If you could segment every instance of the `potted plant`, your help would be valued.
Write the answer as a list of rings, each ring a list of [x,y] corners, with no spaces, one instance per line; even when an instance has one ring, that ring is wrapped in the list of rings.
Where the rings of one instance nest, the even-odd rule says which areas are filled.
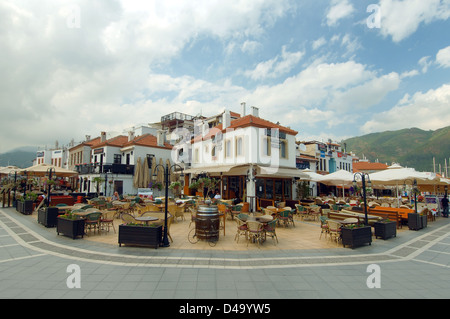
[[[32,214],[34,208],[33,205],[35,201],[37,198],[37,194],[33,192],[30,192],[25,195],[18,200],[16,209],[21,213],[27,215]]]
[[[61,215],[65,213],[59,211],[58,207],[40,207],[38,211],[38,223],[42,224],[47,228],[51,227],[55,227],[57,223],[57,219],[58,215]]]
[[[84,227],[85,223],[84,219],[80,218],[72,213],[60,215],[57,218],[57,232],[58,236],[61,233],[65,235],[74,239],[80,235],[83,239],[84,233]]]
[[[118,237],[119,247],[123,244],[146,246],[151,246],[155,247],[155,249],[159,247],[162,241],[162,225],[148,224],[150,225],[140,224],[133,224],[129,223],[119,225],[119,233]]]
[[[341,228],[341,235],[343,246],[349,245],[353,248],[359,246],[367,244],[371,245],[372,239],[372,232],[370,226],[362,225],[346,225]]]
[[[396,237],[396,232],[397,226],[395,221],[392,221],[388,219],[383,219],[385,220],[378,221],[374,223],[375,238],[381,237],[381,238],[385,240],[391,237]]]

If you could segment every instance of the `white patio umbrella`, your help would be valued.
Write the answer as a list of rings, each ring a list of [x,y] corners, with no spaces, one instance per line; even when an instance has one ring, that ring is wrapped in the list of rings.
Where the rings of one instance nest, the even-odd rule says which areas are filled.
[[[305,177],[300,177],[300,181],[301,180],[309,181],[320,182],[324,175],[319,174],[310,170],[311,169],[305,169],[300,171],[305,174],[306,174]]]
[[[73,171],[49,164],[42,163],[26,168],[20,170],[21,173],[24,174],[42,177],[47,175],[49,170],[51,169],[52,171],[52,175],[60,177],[71,177],[79,174],[77,173],[79,172]]]
[[[323,175],[320,181],[319,182],[327,185],[336,186],[341,186],[343,191],[344,198],[345,200],[345,186],[352,186],[353,184],[354,174],[345,170],[339,170],[334,172],[327,175]]]
[[[423,172],[419,172],[412,168],[405,168],[397,164],[395,164],[390,166],[385,170],[369,174],[369,178],[373,185],[396,186],[397,188],[397,195],[398,205],[400,205],[398,197],[398,186],[410,181],[411,185],[415,179],[418,185],[432,185],[439,182],[439,178],[434,174]]]

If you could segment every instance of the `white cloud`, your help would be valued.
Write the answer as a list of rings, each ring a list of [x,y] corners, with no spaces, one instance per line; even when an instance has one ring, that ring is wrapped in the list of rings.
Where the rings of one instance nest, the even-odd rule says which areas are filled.
[[[252,70],[248,70],[244,72],[244,75],[254,80],[259,80],[269,78],[276,78],[285,74],[289,72],[296,66],[303,56],[304,52],[299,51],[295,52],[290,52],[286,51],[286,46],[283,46],[281,54],[272,59],[260,63]]]
[[[437,20],[447,20],[450,16],[450,2],[447,0],[429,0],[425,1],[421,0],[410,0],[406,1],[392,0],[380,0],[381,17],[381,33],[385,36],[390,36],[394,42],[399,42],[408,37],[416,31],[421,23],[428,24]]]
[[[441,66],[446,68],[450,67],[450,46],[446,47],[446,48],[439,50],[436,56],[436,62]]]
[[[450,84],[445,84],[434,90],[430,90],[424,93],[418,92],[412,96],[406,95],[390,110],[374,115],[371,120],[367,121],[362,127],[362,132],[366,134],[374,132],[378,132],[388,130],[396,130],[404,128],[416,127],[426,130],[433,130],[447,126],[450,122],[450,113],[448,112],[450,103]]]
[[[430,60],[430,56],[425,56],[420,59],[418,63],[422,68],[422,73],[427,73],[429,66],[433,63]]]
[[[324,37],[320,37],[320,38],[314,41],[313,40],[312,46],[313,50],[317,50],[317,49],[325,44],[326,44],[326,39]]]
[[[337,25],[339,20],[349,17],[355,10],[352,4],[347,0],[333,0],[332,5],[328,11],[327,16],[326,14],[327,20],[327,25],[330,26],[335,26]]]
[[[240,49],[249,51],[257,49],[257,43],[244,40],[260,37],[271,26],[291,9],[294,2],[273,0],[243,1],[239,0],[215,1],[206,0],[191,2],[171,0],[165,1],[91,1],[81,0],[76,3],[80,11],[80,28],[70,28],[68,22],[71,12],[71,6],[56,0],[44,0],[38,2],[0,2],[0,50],[2,57],[0,64],[2,75],[9,81],[1,81],[0,125],[3,138],[0,152],[17,146],[42,144],[59,139],[60,145],[73,139],[82,139],[86,133],[95,136],[102,130],[119,131],[138,122],[157,121],[160,116],[169,112],[182,110],[196,114],[202,109],[222,107],[238,99],[242,92],[225,80],[217,84],[186,77],[171,77],[153,73],[153,69],[163,69],[173,58],[177,58],[187,45],[202,37],[227,42],[244,43]],[[283,64],[279,63],[277,71],[284,72]]]

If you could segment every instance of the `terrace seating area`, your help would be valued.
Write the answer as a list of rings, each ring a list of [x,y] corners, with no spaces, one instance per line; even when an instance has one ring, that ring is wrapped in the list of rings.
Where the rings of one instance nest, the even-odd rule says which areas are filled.
[[[205,204],[200,197],[181,201],[172,198],[168,202],[168,235],[171,247],[181,249],[222,249],[226,250],[279,249],[309,249],[342,248],[341,230],[349,225],[365,225],[364,208],[359,205],[323,199],[293,201],[288,204],[284,202],[264,207],[258,206],[256,211],[250,212],[248,202],[232,205],[227,201],[220,201],[215,205],[220,232],[217,241],[212,245],[207,241],[199,240],[194,244],[187,239],[195,231],[198,211]],[[107,198],[90,200],[89,204],[78,203],[71,206],[63,204],[57,205],[60,211],[76,214],[85,219],[85,240],[97,241],[117,245],[119,225],[165,226],[164,201],[159,200],[151,201],[131,197],[120,201],[113,201]],[[368,221],[374,235],[374,224],[387,219],[396,222],[397,232],[409,231],[408,227],[402,227],[405,223],[405,214],[415,211],[408,208],[389,208],[371,203],[372,207],[368,207]],[[431,223],[436,218],[429,209],[421,207]],[[373,235],[373,241],[378,240]]]

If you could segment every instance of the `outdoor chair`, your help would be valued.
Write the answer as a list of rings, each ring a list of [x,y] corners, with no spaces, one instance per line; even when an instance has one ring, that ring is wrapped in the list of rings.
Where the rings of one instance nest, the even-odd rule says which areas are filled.
[[[126,224],[130,223],[133,224],[139,224],[140,222],[135,219],[131,214],[127,213],[122,213],[121,216],[122,221]]]
[[[237,232],[235,236],[235,241],[239,242],[239,237],[241,236],[245,236],[246,240],[248,240],[248,233],[247,235],[248,228],[247,223],[242,220],[238,217],[234,220],[236,220],[237,228]]]
[[[109,232],[110,228],[112,227],[114,231],[115,234],[116,232],[114,225],[114,212],[112,211],[108,211],[104,213],[103,212],[102,216],[100,220],[100,224],[101,228],[106,227],[106,231]]]
[[[321,232],[319,239],[321,239],[322,235],[325,234],[325,239],[327,236],[329,227],[327,222],[328,218],[324,216],[320,216],[320,220]]]
[[[277,221],[276,219],[271,221],[264,226],[264,232],[265,240],[267,236],[273,237],[272,238],[275,244],[275,238],[277,243],[278,243],[278,239],[276,233],[276,227]]]
[[[291,222],[294,227],[296,227],[295,226],[291,212],[288,210],[284,210],[278,213],[278,220],[279,218],[280,222],[283,222],[284,226],[287,227],[288,227]]]
[[[338,245],[338,243],[341,237],[341,224],[338,222],[330,220],[327,220],[328,228],[328,232],[330,239],[331,240],[335,240]]]
[[[190,206],[189,208],[188,206],[188,209],[191,215],[191,220],[189,226],[190,228],[193,221],[195,224],[195,221],[197,210],[194,206]]]
[[[100,221],[102,214],[101,212],[91,212],[85,216],[85,231],[88,230],[94,229],[94,235],[95,233],[96,228],[98,233],[99,231],[100,225]]]
[[[247,232],[248,236],[247,246],[250,241],[257,243],[260,245],[263,239],[264,231],[263,224],[259,222],[255,221],[247,221],[246,223],[248,228]]]

